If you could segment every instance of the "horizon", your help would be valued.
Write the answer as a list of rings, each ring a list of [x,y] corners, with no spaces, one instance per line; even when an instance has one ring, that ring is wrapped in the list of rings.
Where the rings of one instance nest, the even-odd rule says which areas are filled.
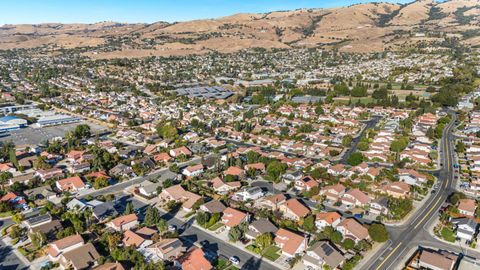
[[[260,4],[254,0],[246,0],[241,2],[230,3],[218,0],[179,0],[174,3],[164,3],[148,0],[131,1],[125,0],[113,1],[115,0],[96,1],[92,0],[63,2],[58,0],[37,1],[29,0],[22,1],[10,1],[3,3],[0,12],[0,25],[37,24],[91,24],[107,22],[134,24],[138,23],[151,24],[157,22],[166,22],[170,23],[206,19],[213,19],[240,13],[266,13],[280,11],[317,8],[328,8],[345,7],[358,4],[387,2],[401,4],[413,2],[412,0],[389,0],[381,1],[347,0],[336,1],[320,0],[262,0]],[[24,16],[19,16],[20,12]]]

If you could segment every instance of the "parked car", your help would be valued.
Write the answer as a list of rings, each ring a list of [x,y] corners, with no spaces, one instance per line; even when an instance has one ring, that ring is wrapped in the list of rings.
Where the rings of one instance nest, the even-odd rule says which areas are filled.
[[[232,264],[237,265],[241,262],[240,261],[238,257],[234,256],[233,256],[229,258],[229,260]]]

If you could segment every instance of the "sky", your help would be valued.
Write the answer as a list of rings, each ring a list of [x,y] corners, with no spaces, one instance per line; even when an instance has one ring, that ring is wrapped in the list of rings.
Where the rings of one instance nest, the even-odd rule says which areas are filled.
[[[31,24],[52,22],[59,23],[90,23],[106,21],[112,21],[126,23],[151,23],[159,21],[173,22],[178,21],[186,21],[196,19],[215,18],[244,12],[260,13],[283,10],[289,10],[301,8],[324,8],[344,6],[372,1],[364,0],[0,0],[0,25],[7,24]],[[383,2],[406,3],[413,0],[383,0]]]

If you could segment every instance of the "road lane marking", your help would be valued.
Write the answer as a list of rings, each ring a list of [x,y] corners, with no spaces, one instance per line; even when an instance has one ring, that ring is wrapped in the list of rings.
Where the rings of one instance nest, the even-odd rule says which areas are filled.
[[[387,258],[391,257],[400,246],[403,243],[401,242],[388,254],[390,255],[387,255],[380,265],[375,269],[378,270],[382,267],[382,265],[389,259]]]
[[[414,227],[415,230],[428,216],[436,207],[439,202],[441,202],[441,197],[439,197],[436,201],[432,208],[427,212],[424,216]]]

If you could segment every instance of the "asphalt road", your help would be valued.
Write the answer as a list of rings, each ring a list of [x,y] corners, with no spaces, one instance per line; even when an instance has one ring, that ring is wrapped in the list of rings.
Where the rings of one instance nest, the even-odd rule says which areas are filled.
[[[382,117],[380,116],[373,116],[371,119],[363,123],[366,125],[362,131],[359,135],[353,138],[349,148],[346,151],[341,158],[339,162],[343,164],[347,164],[347,160],[349,156],[357,150],[358,143],[359,143],[364,135],[365,131],[368,129],[375,127],[379,121]]]
[[[426,203],[414,215],[407,223],[401,226],[388,226],[387,229],[390,234],[390,240],[386,247],[378,251],[362,269],[369,270],[391,269],[400,265],[405,262],[407,254],[411,249],[431,243],[433,247],[443,247],[448,246],[448,250],[456,250],[455,245],[446,245],[432,237],[428,231],[428,227],[433,221],[443,203],[453,190],[452,186],[453,180],[453,157],[454,147],[451,143],[452,139],[452,130],[457,116],[452,113],[452,120],[443,131],[443,135],[441,141],[441,149],[443,149],[441,156],[442,167],[438,173],[439,177],[438,179],[440,186],[438,191],[427,199]]]

